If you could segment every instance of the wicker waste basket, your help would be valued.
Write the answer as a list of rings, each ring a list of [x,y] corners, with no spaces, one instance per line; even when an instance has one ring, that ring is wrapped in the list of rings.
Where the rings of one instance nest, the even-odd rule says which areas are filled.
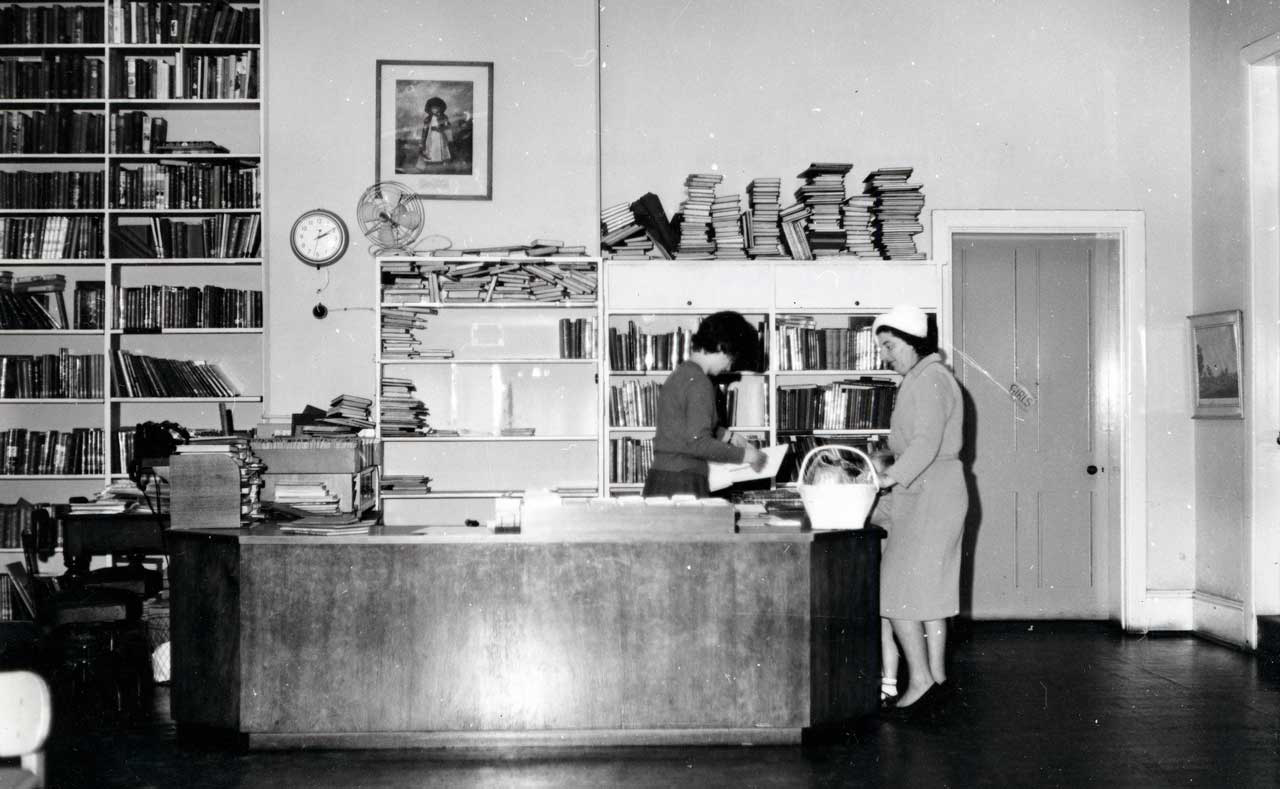
[[[799,469],[798,489],[813,530],[859,529],[863,527],[876,501],[879,489],[878,475],[870,458],[863,452],[855,447],[833,444],[813,448],[806,454]],[[865,463],[870,481],[831,482],[814,484],[809,481],[812,477],[810,466],[812,459],[823,453],[834,453],[838,456],[841,451],[858,455]]]

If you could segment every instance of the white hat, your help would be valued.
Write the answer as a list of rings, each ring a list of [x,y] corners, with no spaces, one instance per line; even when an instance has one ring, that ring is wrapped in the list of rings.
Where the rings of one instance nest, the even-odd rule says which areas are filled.
[[[909,335],[920,338],[925,338],[928,333],[927,317],[924,311],[914,305],[899,305],[882,314],[875,319],[873,325],[873,335],[883,327],[890,327]]]

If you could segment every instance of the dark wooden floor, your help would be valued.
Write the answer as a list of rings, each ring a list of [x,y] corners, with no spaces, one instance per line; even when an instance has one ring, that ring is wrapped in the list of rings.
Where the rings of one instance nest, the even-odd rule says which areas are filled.
[[[158,689],[154,714],[140,716],[122,728],[87,723],[61,726],[48,747],[52,785],[58,789],[129,787],[324,789],[328,787],[720,787],[863,786],[942,787],[997,786],[1173,786],[1280,787],[1280,671],[1250,655],[1188,636],[1127,637],[1108,625],[1076,623],[978,624],[956,639],[952,671],[961,691],[932,723],[870,722],[836,742],[784,748],[658,748],[488,751],[439,754],[411,751],[321,752],[243,752],[177,743],[163,688]]]

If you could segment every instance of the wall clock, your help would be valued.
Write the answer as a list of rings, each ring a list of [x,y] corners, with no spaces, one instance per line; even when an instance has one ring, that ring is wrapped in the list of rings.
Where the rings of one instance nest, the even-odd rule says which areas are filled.
[[[291,250],[301,261],[318,269],[332,264],[341,258],[347,250],[349,243],[348,229],[342,218],[335,213],[326,209],[317,208],[306,211],[300,215],[293,225],[290,235]]]

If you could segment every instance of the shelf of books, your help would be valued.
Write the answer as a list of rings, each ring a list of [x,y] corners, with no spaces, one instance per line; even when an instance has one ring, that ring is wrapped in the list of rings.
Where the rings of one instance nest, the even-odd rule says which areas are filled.
[[[703,316],[722,310],[735,310],[759,327],[761,363],[757,370],[732,373],[716,381],[724,422],[762,446],[788,442],[793,447],[775,484],[794,483],[797,461],[816,444],[848,443],[864,447],[882,441],[887,432],[898,376],[882,364],[870,331],[875,315],[897,304],[913,303],[936,315],[942,297],[940,268],[931,261],[874,262],[850,257],[830,257],[820,261],[761,260],[739,261],[606,261],[605,315],[608,381],[606,418],[608,449],[603,475],[609,495],[635,495],[640,491],[652,459],[653,417],[664,377],[689,354],[689,339]]]
[[[457,523],[493,519],[498,500],[521,495],[526,489],[549,489],[571,496],[600,496],[601,439],[600,434],[599,261],[584,257],[467,257],[388,257],[380,258],[376,398],[377,434],[383,443],[382,509],[387,523]]]
[[[262,396],[263,274],[260,239],[263,150],[260,73],[263,35],[260,2],[206,3],[52,0],[48,3],[10,4],[0,13],[0,366],[0,500],[65,501],[68,496],[91,494],[125,470],[125,436],[141,421],[170,420],[194,429],[218,427],[224,403],[242,425],[259,421]]]

